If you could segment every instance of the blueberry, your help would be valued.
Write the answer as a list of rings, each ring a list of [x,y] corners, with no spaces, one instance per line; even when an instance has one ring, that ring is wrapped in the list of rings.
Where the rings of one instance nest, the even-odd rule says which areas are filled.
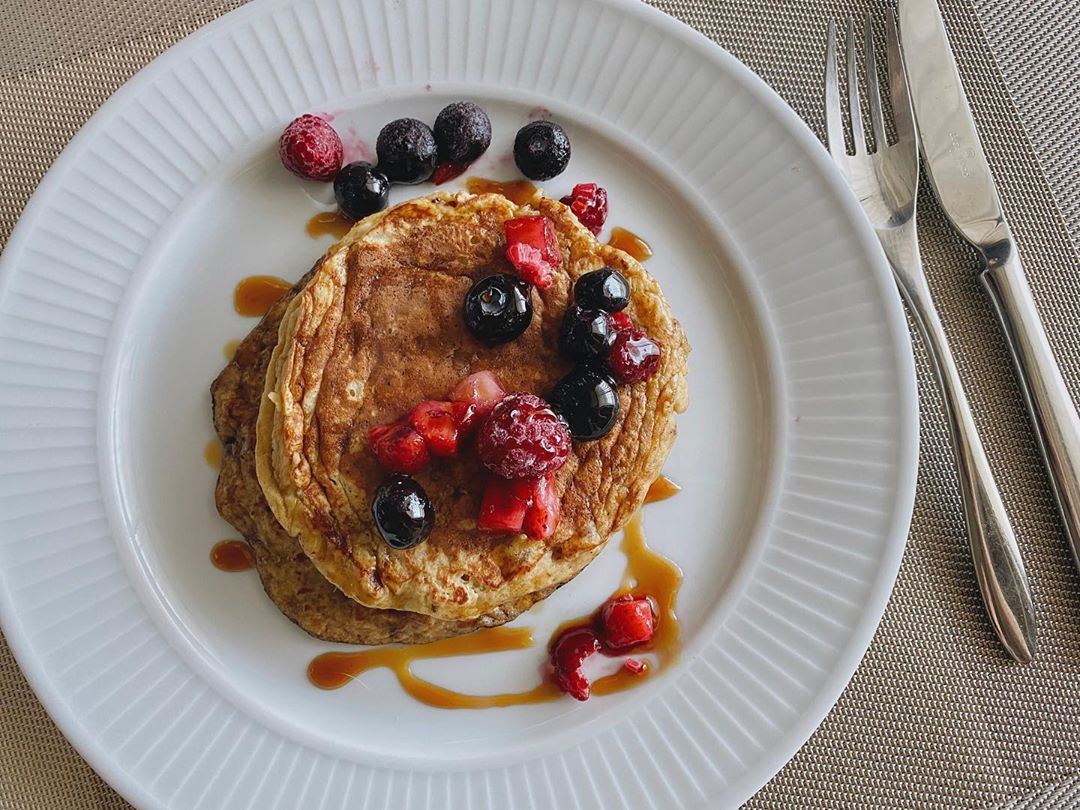
[[[525,176],[535,180],[545,180],[555,177],[564,171],[570,159],[571,151],[570,142],[565,131],[559,124],[549,121],[534,121],[521,128],[516,135],[514,145],[514,158],[518,167]]]
[[[378,136],[376,146],[379,167],[392,182],[414,184],[426,181],[432,176],[436,162],[436,142],[431,129],[421,121],[409,118],[401,118],[384,125]]]
[[[411,477],[403,475],[391,475],[382,482],[376,491],[372,504],[372,511],[377,527],[385,542],[394,549],[407,549],[425,540],[433,528],[435,516],[434,509],[426,493],[420,484]]]
[[[439,161],[463,164],[472,163],[484,153],[490,145],[492,134],[491,122],[484,110],[472,102],[464,101],[448,105],[437,116],[434,126],[434,136],[438,150]]]
[[[620,403],[616,387],[611,378],[595,369],[586,366],[577,368],[557,384],[548,399],[551,406],[566,422],[574,440],[587,441],[601,438],[611,430],[619,415]]]
[[[384,209],[388,204],[389,181],[385,175],[370,163],[358,161],[349,164],[342,168],[334,179],[334,190],[336,201],[343,212],[354,219],[359,219]]]
[[[574,292],[576,302],[582,306],[594,309],[599,309],[612,313],[623,310],[629,304],[630,286],[627,280],[618,270],[609,267],[605,267],[599,270],[588,273],[579,278],[575,285]]]
[[[612,327],[608,313],[601,310],[588,308],[576,303],[567,309],[562,322],[559,338],[559,347],[565,355],[576,360],[584,361],[605,356],[615,337],[615,331]]]
[[[464,314],[466,325],[477,338],[486,344],[492,346],[512,341],[526,331],[531,322],[533,314],[529,284],[519,278],[508,274],[497,274],[482,279],[475,283],[465,297]]]

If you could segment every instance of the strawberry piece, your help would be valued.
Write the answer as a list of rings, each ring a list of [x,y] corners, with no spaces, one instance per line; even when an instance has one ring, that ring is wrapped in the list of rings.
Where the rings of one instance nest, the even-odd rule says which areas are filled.
[[[439,185],[455,178],[464,173],[469,167],[470,163],[457,163],[445,161],[440,163],[436,166],[432,175],[432,181],[435,185]]]
[[[594,183],[575,184],[571,194],[560,199],[562,203],[569,206],[581,224],[587,228],[594,236],[599,234],[606,220],[608,212],[608,198],[606,190]]]
[[[533,482],[527,479],[509,480],[496,477],[491,477],[488,482],[482,498],[477,525],[480,530],[496,533],[518,533],[522,531],[524,519],[533,497]]]
[[[419,403],[409,414],[408,421],[423,437],[432,453],[441,457],[450,457],[456,455],[459,441],[458,423],[450,402],[429,400]]]
[[[624,649],[645,643],[652,639],[655,631],[656,618],[651,602],[645,597],[637,598],[627,594],[608,601],[602,609],[600,618],[605,647],[616,650]]]
[[[560,690],[581,701],[588,700],[590,693],[590,683],[582,670],[585,660],[600,650],[600,642],[595,632],[588,628],[577,628],[566,631],[559,637],[552,648],[551,661],[556,682]]]
[[[531,501],[525,513],[522,528],[525,534],[532,539],[543,540],[552,536],[559,523],[561,511],[561,503],[555,485],[553,476],[547,475],[535,480],[533,484],[533,489]]]
[[[645,671],[646,667],[645,663],[639,660],[631,658],[629,658],[624,661],[624,668],[632,674],[639,674]]]
[[[541,289],[547,288],[553,282],[552,273],[561,263],[562,257],[553,223],[544,216],[537,215],[506,220],[504,227],[507,243],[506,256],[520,277]]]
[[[407,423],[393,423],[374,426],[369,430],[368,437],[373,452],[381,466],[388,471],[397,473],[412,474],[420,471],[431,460],[428,445],[423,436]]]
[[[625,311],[619,311],[609,315],[609,321],[613,331],[618,332],[628,329],[633,328],[634,324],[631,318],[627,315]]]
[[[462,379],[451,392],[449,397],[452,402],[452,409],[460,431],[467,434],[473,430],[506,395],[494,372],[485,370],[470,375]]]

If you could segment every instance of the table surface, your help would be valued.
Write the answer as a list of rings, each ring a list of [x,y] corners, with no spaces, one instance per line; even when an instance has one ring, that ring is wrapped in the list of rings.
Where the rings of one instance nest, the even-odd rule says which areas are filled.
[[[791,762],[747,806],[757,808],[941,805],[1025,808],[1080,805],[1080,579],[1071,562],[1004,343],[978,281],[976,256],[951,233],[928,192],[921,196],[919,224],[926,268],[1031,578],[1040,633],[1038,659],[1027,667],[1011,663],[1000,650],[982,611],[967,546],[945,422],[922,347],[915,344],[922,417],[919,484],[909,543],[888,610],[861,667],[831,713]],[[1052,342],[1074,396],[1080,393],[1080,260],[1076,249],[1080,228],[1080,3],[1055,0],[941,0],[968,92]],[[239,0],[163,0],[151,5],[132,0],[7,0],[0,24],[0,242],[5,240],[39,179],[77,129],[117,87],[167,47],[237,4]],[[820,82],[825,22],[886,8],[875,0],[654,0],[654,4],[707,34],[759,73],[821,135]],[[129,806],[93,773],[50,722],[0,638],[0,810],[110,810]]]

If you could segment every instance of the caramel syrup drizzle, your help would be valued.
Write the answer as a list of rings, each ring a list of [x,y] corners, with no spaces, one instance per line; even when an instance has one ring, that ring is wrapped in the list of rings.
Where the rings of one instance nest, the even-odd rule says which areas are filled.
[[[531,201],[537,193],[537,187],[527,180],[497,181],[474,176],[466,179],[466,187],[469,192],[475,194],[494,193],[502,195],[517,205],[523,205]]]
[[[220,469],[224,451],[223,445],[216,437],[208,441],[204,448],[204,458],[206,462],[211,468]]]
[[[250,317],[260,317],[266,314],[282,295],[292,288],[292,284],[278,277],[265,275],[253,275],[242,280],[236,287],[234,293],[234,308],[239,315]]]
[[[317,213],[308,220],[305,230],[310,237],[317,238],[328,234],[339,240],[345,236],[356,222],[339,210],[334,211]]]
[[[653,251],[647,242],[633,232],[620,227],[613,227],[608,244],[625,252],[639,262],[644,261],[653,255]]]
[[[255,563],[254,555],[249,545],[241,540],[227,540],[215,544],[210,553],[210,559],[214,566],[220,570],[228,572],[236,572],[248,570],[254,567]]]

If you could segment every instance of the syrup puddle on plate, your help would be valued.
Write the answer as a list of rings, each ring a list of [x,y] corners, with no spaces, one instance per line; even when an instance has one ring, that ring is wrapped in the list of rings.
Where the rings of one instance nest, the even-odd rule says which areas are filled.
[[[205,446],[203,455],[206,462],[211,468],[220,469],[224,451],[223,445],[216,437],[207,442]]]
[[[234,357],[239,346],[242,341],[239,339],[234,339],[227,342],[223,348],[223,353],[227,360],[232,360]]]
[[[337,239],[344,237],[356,222],[339,210],[331,212],[321,212],[311,217],[306,224],[305,230],[310,237],[315,238],[328,234]]]
[[[238,314],[248,317],[260,317],[266,314],[282,295],[292,288],[292,284],[278,277],[265,275],[253,275],[242,280],[236,287],[234,293],[234,308]]]
[[[249,570],[254,567],[255,563],[254,555],[250,547],[246,542],[238,540],[227,540],[215,544],[211,550],[210,557],[212,564],[221,571],[230,572],[237,572]]]
[[[474,176],[467,178],[466,187],[469,192],[475,194],[494,193],[502,195],[517,205],[523,205],[531,201],[537,193],[537,187],[527,180],[497,181]]]
[[[324,689],[338,689],[370,669],[384,667],[393,671],[405,692],[422,703],[439,708],[456,709],[519,705],[555,700],[563,694],[548,678],[527,691],[492,695],[468,695],[444,688],[416,676],[410,669],[411,662],[424,659],[527,649],[535,645],[531,628],[498,627],[427,644],[349,652],[330,652],[317,656],[308,666],[308,677],[313,684]],[[677,564],[647,546],[640,510],[625,527],[621,548],[627,558],[626,570],[616,596],[624,594],[649,595],[659,612],[656,631],[650,643],[632,652],[655,654],[657,665],[646,663],[642,670],[635,673],[625,667],[591,682],[591,695],[612,694],[634,686],[667,668],[679,659],[680,629],[675,606],[683,575]],[[592,625],[596,613],[564,623],[553,636],[553,641],[567,629]],[[679,489],[670,479],[662,478],[666,483],[659,488],[668,497]]]
[[[631,231],[620,227],[613,227],[608,244],[623,251],[639,262],[644,261],[653,255],[653,251],[647,242]]]

